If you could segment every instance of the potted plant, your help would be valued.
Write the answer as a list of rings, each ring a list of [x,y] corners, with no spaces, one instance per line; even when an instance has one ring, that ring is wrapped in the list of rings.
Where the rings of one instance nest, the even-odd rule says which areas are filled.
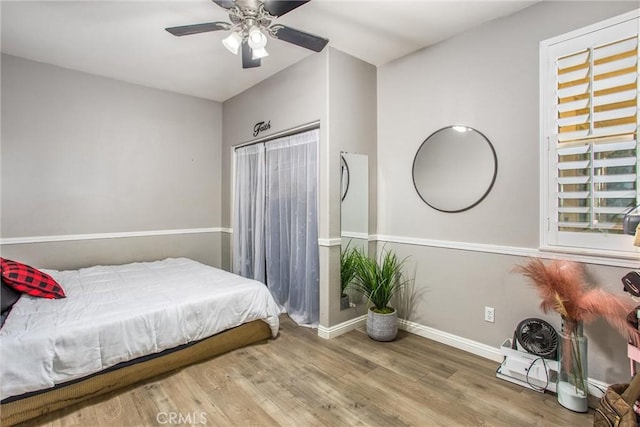
[[[349,308],[349,296],[346,292],[348,288],[355,276],[357,264],[361,256],[364,256],[358,249],[349,247],[350,243],[341,252],[340,262],[341,264],[341,300],[340,306],[341,310]]]
[[[583,325],[601,317],[626,337],[637,343],[640,337],[638,330],[627,322],[627,316],[635,306],[630,299],[608,293],[598,288],[588,288],[585,284],[584,265],[566,261],[552,261],[546,264],[539,259],[531,259],[528,263],[516,267],[516,270],[530,279],[537,289],[542,301],[540,307],[546,313],[552,309],[560,314],[562,319],[562,329],[560,333],[559,366],[557,393],[558,402],[564,407],[579,412],[586,412],[588,408],[588,400],[587,338],[583,334]]]
[[[406,258],[400,260],[394,252],[383,248],[379,260],[360,254],[356,267],[355,278],[352,285],[354,290],[362,294],[371,305],[368,310],[367,321],[367,333],[372,339],[380,341],[391,341],[396,337],[398,328],[397,315],[396,309],[388,305],[392,298],[407,282],[402,275],[402,271]]]

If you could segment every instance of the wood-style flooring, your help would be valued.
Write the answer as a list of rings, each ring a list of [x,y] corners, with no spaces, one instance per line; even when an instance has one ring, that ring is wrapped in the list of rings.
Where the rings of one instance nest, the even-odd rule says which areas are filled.
[[[29,426],[165,426],[188,425],[223,426],[459,426],[592,426],[592,413],[578,414],[560,407],[552,393],[541,394],[495,378],[496,363],[418,336],[402,331],[395,341],[387,343],[374,342],[360,329],[331,340],[319,339],[315,330],[298,327],[283,315],[278,339],[235,351],[130,388],[24,423]]]

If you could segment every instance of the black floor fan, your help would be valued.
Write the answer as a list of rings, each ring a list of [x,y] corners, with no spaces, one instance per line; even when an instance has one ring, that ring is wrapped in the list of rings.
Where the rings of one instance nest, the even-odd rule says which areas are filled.
[[[513,333],[513,339],[508,339],[503,342],[501,349],[504,359],[496,371],[497,377],[514,383],[538,392],[555,391],[558,372],[558,363],[557,359],[559,342],[557,333],[552,325],[542,319],[534,318],[526,318],[519,323]]]
[[[534,318],[529,318],[521,321],[516,328],[514,335],[513,345],[519,345],[521,349],[538,356],[555,360],[557,357],[558,343],[558,337],[556,332],[552,325],[542,319]]]

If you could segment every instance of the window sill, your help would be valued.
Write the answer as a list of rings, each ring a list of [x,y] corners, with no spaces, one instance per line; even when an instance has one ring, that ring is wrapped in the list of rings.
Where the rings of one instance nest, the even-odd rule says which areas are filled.
[[[542,246],[539,248],[540,258],[561,259],[591,264],[631,268],[637,269],[640,268],[640,248],[633,247],[631,252],[586,249],[578,248],[554,246]]]

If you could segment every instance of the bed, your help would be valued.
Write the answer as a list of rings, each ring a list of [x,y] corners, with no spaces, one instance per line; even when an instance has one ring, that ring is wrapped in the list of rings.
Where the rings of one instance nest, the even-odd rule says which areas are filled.
[[[14,304],[0,331],[0,389],[2,401],[1,412],[2,425],[11,425],[186,365],[200,361],[218,354],[276,336],[278,332],[280,309],[263,283],[244,278],[185,258],[171,258],[161,261],[137,263],[115,266],[98,266],[70,271],[41,270],[54,278],[64,288],[66,299],[45,299],[24,295]]]

